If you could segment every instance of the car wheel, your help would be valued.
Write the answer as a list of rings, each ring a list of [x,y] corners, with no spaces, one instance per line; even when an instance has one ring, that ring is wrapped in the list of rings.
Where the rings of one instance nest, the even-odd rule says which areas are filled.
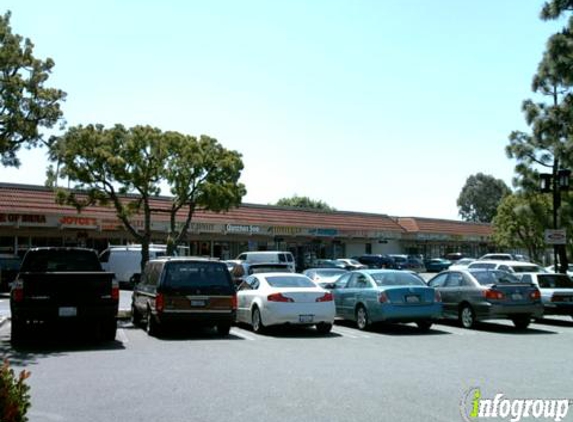
[[[459,318],[462,326],[467,329],[473,328],[475,325],[475,314],[472,308],[468,305],[464,305],[460,310],[459,314]]]
[[[11,325],[11,341],[12,345],[17,346],[22,344],[26,341],[27,337],[27,330],[26,323],[21,321],[16,320],[12,320]]]
[[[358,329],[362,330],[366,330],[370,324],[368,315],[367,311],[364,306],[359,306],[356,311],[356,321]]]
[[[142,320],[142,316],[135,306],[135,304],[132,304],[131,307],[131,320],[134,326],[138,326],[140,325]]]
[[[517,317],[512,319],[513,324],[514,324],[517,329],[522,330],[526,329],[530,324],[531,320],[529,316],[525,316],[523,317]]]
[[[333,325],[334,324],[326,323],[320,323],[316,325],[316,327],[317,331],[321,334],[327,334],[331,332]]]
[[[254,307],[253,311],[252,312],[252,327],[254,332],[258,334],[264,333],[265,327],[262,321],[260,311],[258,307]]]
[[[416,323],[420,331],[428,331],[431,327],[433,324],[433,322],[431,321],[419,321]]]
[[[147,313],[146,328],[146,332],[151,336],[158,336],[159,334],[159,328],[157,320],[156,320],[152,314],[150,308]]]
[[[117,322],[115,318],[114,319],[106,321],[101,323],[100,327],[100,331],[101,337],[103,341],[111,341],[109,342],[115,341],[116,336],[117,332]]]
[[[231,324],[229,323],[221,323],[217,325],[217,331],[220,335],[225,336],[229,335],[230,330],[231,328]]]

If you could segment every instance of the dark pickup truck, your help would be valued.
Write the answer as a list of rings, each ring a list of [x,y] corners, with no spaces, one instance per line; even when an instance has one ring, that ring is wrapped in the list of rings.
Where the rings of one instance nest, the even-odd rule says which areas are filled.
[[[113,341],[116,337],[119,290],[113,273],[103,271],[99,262],[97,254],[94,250],[79,248],[49,247],[30,249],[25,255],[18,275],[12,286],[10,302],[12,321],[12,343],[18,343],[26,339],[29,329],[39,324],[59,324],[74,323],[94,325],[98,326],[102,340]]]

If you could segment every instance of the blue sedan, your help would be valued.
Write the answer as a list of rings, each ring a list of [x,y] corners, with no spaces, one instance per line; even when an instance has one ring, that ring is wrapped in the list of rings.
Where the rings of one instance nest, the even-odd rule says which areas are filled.
[[[353,271],[343,275],[331,286],[334,297],[337,317],[356,322],[358,329],[366,330],[370,324],[378,322],[415,322],[421,330],[428,330],[433,322],[442,317],[442,304],[440,294],[432,287],[427,286],[422,278],[411,272],[395,270],[374,269]]]

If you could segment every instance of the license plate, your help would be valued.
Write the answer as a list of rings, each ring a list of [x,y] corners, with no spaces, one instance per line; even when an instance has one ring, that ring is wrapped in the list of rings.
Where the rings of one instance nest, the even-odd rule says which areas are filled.
[[[419,303],[420,301],[420,300],[419,296],[413,295],[409,295],[405,297],[407,303]]]
[[[205,301],[203,300],[190,300],[190,305],[193,307],[204,307],[205,305]]]
[[[523,300],[523,295],[519,293],[513,293],[511,296],[512,300]]]
[[[58,315],[61,317],[73,317],[77,316],[77,308],[75,307],[60,307],[58,311]]]
[[[302,323],[312,323],[313,321],[313,315],[299,315],[299,322]]]

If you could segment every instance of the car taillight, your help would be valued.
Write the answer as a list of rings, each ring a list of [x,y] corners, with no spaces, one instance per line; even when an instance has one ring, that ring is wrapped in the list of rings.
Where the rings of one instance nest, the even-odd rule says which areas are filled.
[[[295,301],[291,298],[283,296],[281,293],[275,293],[267,296],[267,300],[273,302],[293,302]]]
[[[231,305],[233,310],[237,310],[238,304],[237,300],[237,296],[238,295],[234,294],[231,299]]]
[[[329,293],[325,293],[323,296],[316,299],[316,302],[328,302],[333,301],[333,297],[332,293],[328,292]]]
[[[114,300],[119,301],[120,293],[119,285],[117,281],[114,279],[112,282],[111,296],[112,300]]]
[[[503,300],[505,297],[503,293],[502,292],[490,289],[489,289],[484,292],[484,296],[486,299],[499,300]]]
[[[23,282],[19,280],[15,280],[12,286],[11,295],[12,301],[17,302],[22,302],[24,299],[24,289]]]
[[[385,303],[389,302],[388,296],[387,296],[385,292],[380,292],[378,298],[379,303]]]
[[[439,291],[435,290],[434,301],[437,302],[442,302],[442,300],[441,295]]]
[[[530,298],[533,300],[540,300],[541,298],[541,294],[539,290],[537,289],[536,289],[530,293]]]
[[[163,312],[165,304],[165,302],[164,297],[162,293],[158,293],[155,299],[155,307],[157,312]]]

